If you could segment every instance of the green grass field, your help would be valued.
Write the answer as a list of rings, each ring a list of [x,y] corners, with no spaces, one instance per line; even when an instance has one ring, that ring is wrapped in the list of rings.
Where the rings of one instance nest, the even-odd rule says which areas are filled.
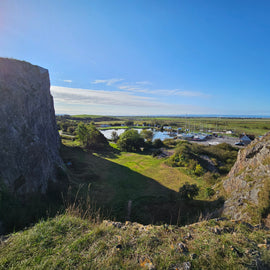
[[[82,119],[86,118],[90,118],[95,119],[96,118],[105,117],[102,115],[94,115],[82,114],[80,115],[72,115],[72,117],[77,118],[82,118]]]
[[[140,124],[140,125],[144,122],[148,124],[170,125],[174,127],[180,127],[184,129],[187,128],[191,130],[198,131],[202,129],[205,131],[209,129],[213,131],[218,131],[231,130],[238,134],[244,133],[251,134],[256,136],[263,135],[270,130],[270,118],[236,118],[214,117],[117,117],[120,121],[103,121],[98,124],[115,124],[119,123],[119,125],[125,121],[128,120],[134,121],[135,124]],[[88,117],[94,118],[98,118],[100,116],[92,116],[92,115]],[[81,119],[88,116],[80,115]]]
[[[202,211],[203,213],[206,208],[211,209],[221,202],[217,201],[209,201],[205,196],[205,190],[209,185],[200,178],[191,175],[183,168],[170,167],[165,164],[163,159],[154,158],[150,154],[140,153],[125,153],[112,148],[110,152],[96,153],[87,153],[78,147],[64,146],[62,150],[62,156],[65,161],[71,161],[72,165],[69,169],[70,178],[73,185],[74,193],[79,189],[83,196],[86,196],[88,186],[90,185],[90,196],[109,216],[118,220],[123,220],[127,217],[129,200],[132,203],[131,220],[143,223],[150,223],[163,222],[174,223],[178,222],[185,223],[189,223],[196,220]],[[199,185],[201,191],[196,200],[184,202],[178,200],[178,190],[186,182]],[[179,210],[183,211],[183,218],[179,221]]]
[[[173,190],[177,192],[182,185],[186,182],[192,183],[201,184],[201,180],[195,178],[188,175],[184,169],[174,167],[170,167],[164,164],[164,159],[153,158],[151,155],[146,155],[135,153],[127,153],[123,152],[115,158],[107,159],[120,165],[127,167],[133,171],[137,172],[142,175],[151,178],[163,186],[169,189]]]

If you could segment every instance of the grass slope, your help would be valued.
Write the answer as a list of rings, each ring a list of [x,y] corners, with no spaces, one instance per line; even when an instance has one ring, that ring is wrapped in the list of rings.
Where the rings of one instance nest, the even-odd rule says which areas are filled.
[[[143,226],[139,224],[112,222],[104,221],[100,223],[84,220],[70,214],[65,214],[49,220],[40,222],[33,227],[21,232],[10,235],[8,239],[0,243],[0,269],[136,269],[191,269],[183,266],[190,266],[195,269],[270,269],[270,258],[269,243],[270,235],[269,231],[253,227],[249,224],[237,223],[230,221],[219,221],[211,220],[183,227],[169,226],[165,225],[161,226]]]
[[[206,201],[204,197],[204,182],[199,178],[192,177],[186,174],[183,168],[173,168],[165,165],[162,159],[154,158],[150,155],[131,153],[109,152],[94,154],[87,153],[78,147],[64,147],[61,154],[66,162],[71,161],[72,165],[69,169],[69,174],[72,180],[74,193],[76,193],[79,187],[84,196],[90,195],[93,200],[106,212],[105,215],[117,220],[125,220],[128,216],[128,204],[131,203],[131,214],[128,219],[146,224],[159,222],[178,223],[184,224],[196,221],[201,212],[209,211],[217,206],[214,202]],[[202,187],[202,194],[197,198],[201,201],[181,201],[177,200],[178,190],[186,182],[195,183]],[[90,194],[86,194],[89,186],[90,184]],[[181,212],[181,222],[179,220],[179,212]]]
[[[122,153],[116,157],[118,158],[107,158],[111,161],[123,166],[127,167],[136,172],[140,173],[140,174],[153,179],[157,182],[166,187],[177,192],[182,185],[186,182],[192,183],[201,184],[200,180],[193,178],[185,173],[183,169],[170,167],[164,164],[164,160],[162,159],[154,158],[150,155],[146,155],[135,153]]]

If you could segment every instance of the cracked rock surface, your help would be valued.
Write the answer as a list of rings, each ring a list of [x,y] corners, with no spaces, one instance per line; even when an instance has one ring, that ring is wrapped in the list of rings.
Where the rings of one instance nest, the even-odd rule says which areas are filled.
[[[249,146],[238,153],[237,161],[226,178],[223,183],[223,187],[228,196],[227,200],[225,201],[223,213],[233,219],[260,222],[260,213],[269,203],[270,172],[270,133],[267,133],[266,135],[252,142]],[[257,209],[257,217],[252,209]]]
[[[62,161],[59,155],[60,140],[56,124],[53,99],[50,93],[50,83],[48,70],[31,64],[27,62],[4,58],[0,58],[0,180],[5,183],[11,191],[20,194],[35,192],[45,193],[48,185],[48,181],[55,181],[57,168],[62,166]]]

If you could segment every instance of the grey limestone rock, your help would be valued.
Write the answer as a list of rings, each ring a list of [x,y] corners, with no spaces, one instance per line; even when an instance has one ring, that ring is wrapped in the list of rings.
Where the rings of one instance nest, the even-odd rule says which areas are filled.
[[[53,99],[50,93],[50,83],[48,70],[31,64],[27,62],[4,58],[0,58],[0,180],[5,183],[10,190],[15,193],[22,194],[37,192],[45,193],[48,185],[48,181],[56,181],[56,171],[64,165],[59,155],[60,140],[56,124]]]
[[[269,203],[269,198],[267,193],[270,185],[270,176],[269,172],[270,162],[270,132],[254,141],[246,148],[240,151],[238,154],[237,160],[227,177],[223,182],[223,189],[227,192],[228,196],[227,200],[225,201],[223,213],[233,219],[240,219],[248,221],[255,221],[259,222],[260,218],[259,213],[262,210],[261,207],[266,207]]]

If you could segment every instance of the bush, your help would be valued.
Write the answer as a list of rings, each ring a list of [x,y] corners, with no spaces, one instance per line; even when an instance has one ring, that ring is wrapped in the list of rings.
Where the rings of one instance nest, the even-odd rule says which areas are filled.
[[[67,128],[67,132],[71,134],[74,134],[75,130],[75,127],[74,126],[70,126]]]
[[[215,192],[212,188],[208,187],[207,186],[205,193],[207,197],[211,198],[215,193]]]
[[[219,145],[213,146],[205,146],[194,143],[193,144],[185,141],[180,141],[177,145],[174,155],[173,155],[168,159],[167,164],[174,167],[186,167],[199,176],[210,170],[213,171],[213,165],[220,174],[227,174],[235,162],[237,157],[238,150],[234,147],[225,143]],[[201,157],[204,155],[207,156],[211,160],[212,164],[209,164],[208,161]]]
[[[126,151],[131,152],[136,151],[140,151],[140,148],[144,146],[144,140],[140,135],[137,130],[136,130],[130,129],[132,130],[128,130],[121,134],[119,139],[117,143],[121,151]]]
[[[185,183],[179,190],[179,195],[180,199],[187,200],[191,200],[196,196],[199,194],[199,187],[195,184],[191,184]]]
[[[163,142],[164,146],[169,147],[167,148],[175,147],[177,143],[176,140],[167,138],[167,140],[166,138]]]
[[[134,122],[130,120],[126,121],[123,123],[127,126],[134,126]]]
[[[158,156],[163,153],[162,152],[160,149],[156,149],[158,150],[153,151],[152,154],[153,158],[154,157]]]
[[[163,142],[159,139],[155,139],[153,142],[153,147],[158,148],[160,148],[164,146]]]
[[[141,136],[147,141],[152,141],[153,137],[153,132],[151,130],[147,130],[145,129],[141,131]]]
[[[195,175],[199,176],[203,175],[204,171],[203,167],[199,164],[197,164],[194,171]]]
[[[80,140],[85,148],[89,150],[93,150],[102,149],[109,145],[108,141],[107,140],[103,134],[92,124],[88,125],[83,124],[85,123],[80,123],[77,128],[76,131],[78,135],[79,140]]]
[[[196,160],[192,159],[190,159],[188,163],[188,167],[191,171],[195,172],[196,170],[197,165],[198,167],[198,162]]]
[[[221,176],[219,175],[221,174],[217,173],[206,172],[203,177],[204,181],[208,182],[207,183],[212,185],[216,183],[218,178]]]

